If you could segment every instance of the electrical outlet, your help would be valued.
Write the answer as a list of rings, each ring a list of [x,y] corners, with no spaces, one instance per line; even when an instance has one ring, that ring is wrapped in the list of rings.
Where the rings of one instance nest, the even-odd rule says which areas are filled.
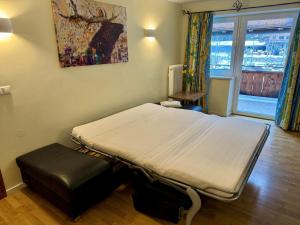
[[[3,86],[1,87],[0,88],[0,95],[7,95],[11,94],[11,87],[9,86]]]

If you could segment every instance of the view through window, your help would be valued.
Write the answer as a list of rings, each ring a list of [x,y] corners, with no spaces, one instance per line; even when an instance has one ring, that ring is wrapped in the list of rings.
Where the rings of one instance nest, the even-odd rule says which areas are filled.
[[[270,18],[272,19],[252,20],[247,21],[247,31],[245,39],[245,45],[243,54],[242,73],[239,95],[238,107],[238,111],[257,115],[264,115],[268,117],[274,117],[276,111],[277,101],[280,91],[283,79],[283,74],[289,49],[290,36],[293,25],[293,18]]]
[[[210,68],[213,75],[220,75],[232,72],[232,65],[233,45],[234,31],[235,23],[232,21],[226,22],[218,21],[213,23],[213,32],[211,44],[211,57]]]
[[[253,21],[249,21],[247,29],[243,66],[243,70],[250,71],[278,71],[283,72],[286,58],[288,53],[288,49],[290,34],[293,24],[293,18],[283,18],[281,19],[263,20]],[[222,19],[218,19],[213,25],[213,32],[211,44],[211,58],[210,67],[212,74],[217,74],[221,72],[226,73],[232,70],[233,44],[235,22],[222,22]]]
[[[277,19],[259,20],[249,21],[247,27],[247,33],[246,37],[244,55],[243,66],[243,70],[248,71],[255,71],[278,72],[283,72],[288,52],[289,46],[289,42],[291,31],[293,24],[293,18],[283,18],[281,19]]]

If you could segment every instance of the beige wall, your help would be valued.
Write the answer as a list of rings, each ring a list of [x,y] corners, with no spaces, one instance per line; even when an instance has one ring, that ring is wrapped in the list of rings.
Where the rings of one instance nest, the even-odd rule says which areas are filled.
[[[211,80],[211,81],[209,93],[209,113],[211,114],[215,114],[226,117],[232,114],[232,99],[233,91],[233,86],[234,84],[233,79],[228,78],[224,79],[222,78],[215,78]]]
[[[211,79],[211,84],[209,100],[209,108],[211,113],[217,114],[223,116],[230,115],[232,112],[232,105],[235,80],[231,80],[223,79],[224,80],[216,79]],[[212,10],[228,9],[232,8],[234,0],[202,0],[196,3],[190,3],[182,5],[182,9],[189,10],[193,12],[200,11],[208,11]],[[243,0],[244,7],[249,7],[265,5],[270,5],[291,2],[295,2],[291,0]],[[183,64],[184,58],[185,46],[185,42],[187,34],[188,24],[188,17],[183,15],[182,20],[182,26],[181,39],[183,40],[181,43],[181,61]],[[246,10],[241,11],[244,12],[252,12],[274,10],[289,8],[300,7],[300,3],[292,5],[267,8],[256,9]],[[225,13],[229,14],[233,14],[237,12],[231,11]]]
[[[71,145],[69,135],[73,127],[111,114],[142,103],[159,101],[167,97],[167,74],[169,65],[180,63],[180,51],[178,47],[180,42],[181,16],[180,6],[163,0],[142,1],[138,0],[101,0],[110,3],[118,4],[127,7],[128,21],[129,53],[129,63],[112,65],[105,65],[63,69],[59,68],[50,0],[0,0],[0,11],[5,13],[12,18],[15,33],[12,38],[0,41],[0,85],[12,85],[12,96],[0,96],[0,165],[7,188],[14,186],[20,182],[19,172],[15,163],[15,158],[20,155],[42,146],[55,142]],[[157,41],[151,42],[143,37],[143,27],[151,27],[157,27]]]

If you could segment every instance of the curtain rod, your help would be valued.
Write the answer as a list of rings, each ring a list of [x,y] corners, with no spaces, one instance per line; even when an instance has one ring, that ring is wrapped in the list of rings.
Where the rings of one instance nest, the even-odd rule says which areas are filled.
[[[241,10],[254,9],[259,8],[263,8],[277,6],[290,5],[300,3],[300,1],[296,1],[298,2],[283,3],[279,4],[274,4],[259,6],[247,7],[238,9],[234,8],[228,9],[218,10],[208,11],[204,11],[192,12],[188,10],[183,10],[183,14],[186,15],[190,15],[198,13],[203,13],[208,12],[212,13],[217,12],[221,12],[232,11],[236,10],[238,12]]]

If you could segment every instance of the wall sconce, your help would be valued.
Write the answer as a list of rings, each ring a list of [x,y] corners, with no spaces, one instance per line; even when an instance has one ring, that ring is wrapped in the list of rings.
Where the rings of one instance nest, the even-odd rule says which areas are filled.
[[[7,18],[0,18],[0,33],[12,33],[13,31],[11,21]]]
[[[12,26],[12,25],[11,21],[7,18],[0,18],[0,37],[5,37],[10,36],[13,31]]]
[[[154,29],[144,29],[144,36],[148,38],[155,38],[156,34],[155,36],[156,33],[156,30]]]

